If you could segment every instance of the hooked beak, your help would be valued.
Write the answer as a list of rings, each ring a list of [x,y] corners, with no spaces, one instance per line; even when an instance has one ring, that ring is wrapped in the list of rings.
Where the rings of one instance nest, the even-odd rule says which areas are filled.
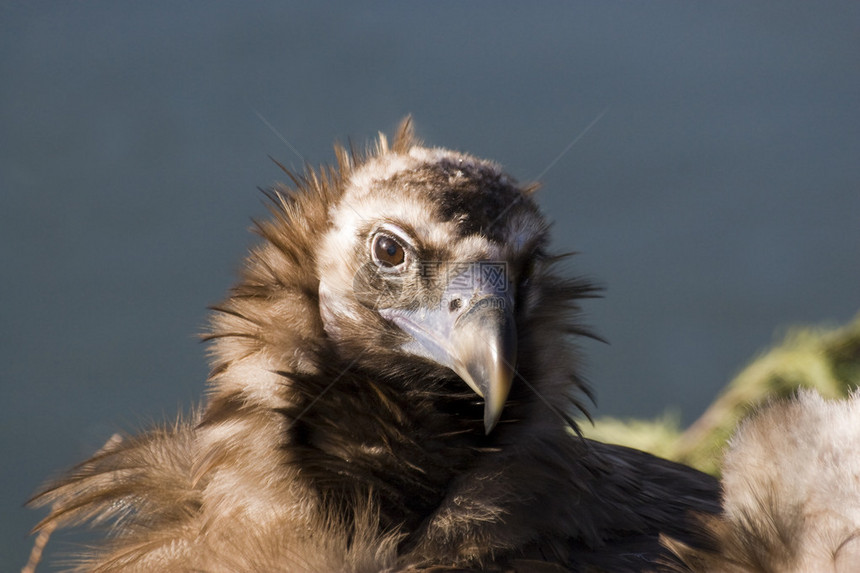
[[[517,351],[517,339],[511,288],[504,273],[492,273],[489,278],[482,275],[482,265],[494,264],[499,269],[500,263],[473,263],[451,280],[444,292],[439,305],[432,308],[422,307],[414,310],[394,309],[380,309],[380,315],[393,322],[413,338],[402,349],[434,361],[453,370],[480,396],[485,399],[484,420],[485,431],[488,435],[499,420],[510,389],[515,370]]]

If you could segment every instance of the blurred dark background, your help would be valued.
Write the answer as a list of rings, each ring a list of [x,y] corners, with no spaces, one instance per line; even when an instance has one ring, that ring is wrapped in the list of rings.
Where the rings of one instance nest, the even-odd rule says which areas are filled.
[[[355,2],[85,2],[0,3],[0,379],[2,402],[0,417],[0,571],[22,567],[32,542],[26,534],[42,514],[21,505],[44,479],[95,451],[117,429],[129,430],[176,415],[201,399],[207,370],[204,347],[195,338],[205,324],[206,307],[223,297],[253,236],[246,232],[251,218],[265,214],[258,189],[285,177],[267,156],[297,167],[331,161],[333,140],[364,142],[412,112],[424,141],[498,160],[519,180],[542,179],[541,203],[555,223],[556,248],[579,251],[570,271],[594,277],[607,287],[605,299],[586,303],[587,318],[612,344],[585,343],[587,373],[598,395],[597,414],[653,416],[669,408],[681,412],[684,423],[694,420],[730,377],[789,324],[847,322],[860,308],[860,6],[855,2],[556,2],[529,7],[513,2],[358,3]]]

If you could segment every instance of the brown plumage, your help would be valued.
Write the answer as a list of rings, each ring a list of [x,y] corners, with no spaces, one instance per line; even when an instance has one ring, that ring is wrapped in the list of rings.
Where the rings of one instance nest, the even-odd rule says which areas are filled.
[[[828,401],[811,391],[802,391],[796,399],[771,404],[742,424],[732,439],[723,464],[724,509],[721,515],[702,518],[703,533],[712,537],[713,545],[707,549],[686,547],[683,543],[670,543],[686,564],[676,570],[691,573],[850,573],[860,571],[860,392],[843,401]]]
[[[277,187],[270,192],[272,219],[256,224],[263,242],[250,253],[239,283],[211,317],[212,369],[206,403],[200,411],[170,426],[113,442],[38,495],[34,503],[53,507],[44,524],[70,525],[88,521],[110,525],[111,533],[97,549],[81,557],[82,569],[98,571],[274,571],[370,573],[384,571],[644,571],[669,558],[657,539],[663,533],[695,545],[698,541],[687,534],[690,511],[717,512],[718,486],[709,476],[640,452],[581,439],[570,416],[587,390],[579,377],[571,337],[590,334],[576,322],[579,299],[596,293],[589,283],[555,274],[558,258],[547,253],[548,226],[530,195],[536,186],[520,186],[493,164],[464,154],[418,146],[407,118],[390,148],[384,136],[368,156],[337,147],[338,167],[291,176],[296,188]]]

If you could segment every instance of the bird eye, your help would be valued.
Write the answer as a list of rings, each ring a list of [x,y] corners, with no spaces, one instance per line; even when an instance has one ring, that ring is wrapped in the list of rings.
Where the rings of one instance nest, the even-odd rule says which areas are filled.
[[[401,244],[391,237],[383,234],[379,234],[373,239],[372,252],[372,256],[374,260],[379,266],[389,268],[396,267],[403,264],[405,260],[405,251]]]

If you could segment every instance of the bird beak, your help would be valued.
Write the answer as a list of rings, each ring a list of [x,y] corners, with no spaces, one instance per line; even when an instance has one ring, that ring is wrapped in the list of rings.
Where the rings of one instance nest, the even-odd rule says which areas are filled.
[[[480,396],[485,399],[484,422],[486,434],[490,432],[499,420],[510,389],[515,370],[517,350],[517,341],[512,292],[502,263],[479,262],[471,264],[457,274],[447,285],[439,303],[410,310],[397,308],[379,309],[380,315],[393,322],[413,339],[402,348],[408,352],[430,359],[453,370]]]

